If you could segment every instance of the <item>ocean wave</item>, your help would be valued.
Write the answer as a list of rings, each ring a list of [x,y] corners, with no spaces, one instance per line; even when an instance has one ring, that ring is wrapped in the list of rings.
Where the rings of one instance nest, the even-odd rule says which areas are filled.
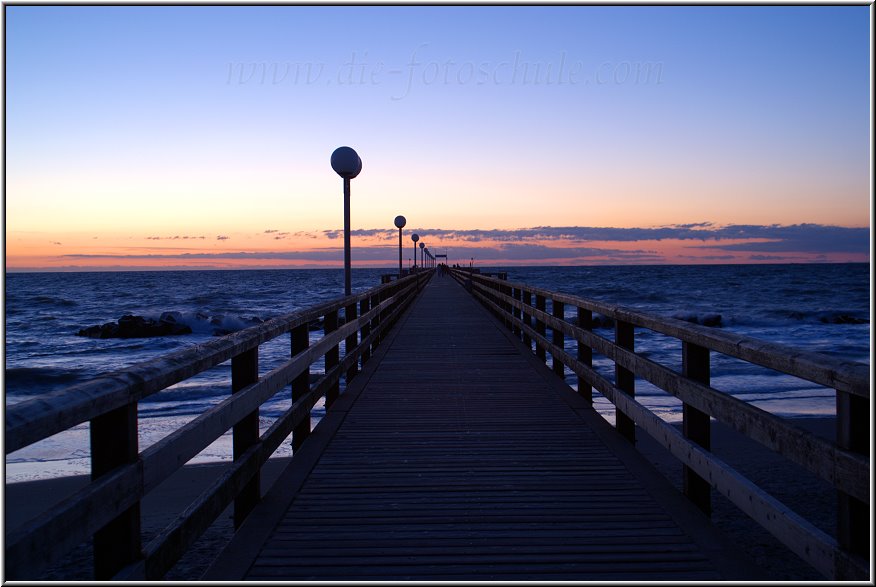
[[[723,315],[716,313],[680,312],[677,312],[671,315],[672,318],[695,324],[713,327],[719,327],[723,326]]]
[[[78,302],[64,298],[46,295],[37,295],[32,298],[31,301],[42,305],[52,305],[66,307],[74,307],[79,305]]]
[[[5,381],[7,401],[16,396],[33,396],[65,386],[72,385],[91,377],[84,377],[81,370],[76,370],[45,367],[13,367],[5,369]]]
[[[848,310],[823,310],[809,311],[782,309],[778,309],[771,312],[770,317],[776,324],[791,323],[828,324],[870,324],[869,315],[865,317],[860,313]]]

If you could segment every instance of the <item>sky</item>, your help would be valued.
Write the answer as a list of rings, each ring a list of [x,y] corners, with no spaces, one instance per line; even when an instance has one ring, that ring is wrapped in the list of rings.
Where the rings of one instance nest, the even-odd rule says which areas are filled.
[[[351,186],[353,267],[391,267],[398,263],[397,214],[405,215],[403,263],[412,262],[411,232],[452,263],[503,265],[830,262],[869,262],[871,185],[870,6],[135,6],[28,6],[5,6],[5,257],[7,270],[330,267],[343,264],[343,182],[328,164],[334,148],[347,145],[357,150],[364,167]]]

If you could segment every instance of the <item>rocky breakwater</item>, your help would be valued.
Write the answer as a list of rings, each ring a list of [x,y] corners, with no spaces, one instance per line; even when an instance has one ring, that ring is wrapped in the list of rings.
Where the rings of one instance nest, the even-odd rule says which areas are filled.
[[[181,335],[193,333],[191,327],[180,322],[181,316],[178,312],[165,312],[156,320],[142,316],[130,315],[123,316],[115,323],[111,322],[79,330],[76,334],[80,336],[103,339],[110,338],[140,338],[175,335]]]

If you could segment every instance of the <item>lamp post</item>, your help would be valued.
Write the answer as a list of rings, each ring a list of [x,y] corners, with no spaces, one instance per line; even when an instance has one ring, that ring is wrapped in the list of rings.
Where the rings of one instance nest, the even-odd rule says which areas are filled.
[[[345,295],[351,295],[351,264],[350,241],[350,180],[354,178],[361,172],[362,162],[355,150],[345,145],[336,149],[331,156],[331,165],[334,171],[343,178],[344,200],[344,265]]]
[[[411,238],[413,242],[413,262],[414,264],[413,266],[416,270],[417,264],[416,265],[417,254],[417,243],[419,240],[419,235],[415,233],[411,235]]]
[[[421,267],[424,267],[425,254],[424,253],[425,244],[423,242],[419,242],[419,247],[421,251]]]
[[[395,217],[394,222],[395,226],[399,229],[399,279],[403,278],[402,277],[403,268],[402,247],[402,230],[406,223],[406,218],[401,215]]]

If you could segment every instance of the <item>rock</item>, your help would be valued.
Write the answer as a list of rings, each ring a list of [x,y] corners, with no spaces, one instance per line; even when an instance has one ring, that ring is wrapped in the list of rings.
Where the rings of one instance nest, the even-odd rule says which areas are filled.
[[[710,314],[702,317],[701,324],[706,326],[713,327],[718,327],[722,326],[722,315],[718,314]]]
[[[595,313],[594,312],[591,323],[593,328],[608,328],[613,327],[615,323],[613,319],[610,317]]]
[[[191,334],[192,330],[189,326],[168,320],[161,320],[157,321],[140,316],[132,315],[125,315],[120,318],[117,323],[107,323],[100,326],[94,326],[77,331],[77,335],[100,339],[113,338],[143,338],[161,336]],[[180,314],[178,313],[164,313],[168,314]]]
[[[169,312],[163,312],[159,318],[159,322],[165,322],[173,324],[177,324],[182,322],[182,314],[177,311],[173,311]]]
[[[866,324],[870,321],[845,314],[844,314],[823,316],[818,319],[823,323],[836,324]]]

